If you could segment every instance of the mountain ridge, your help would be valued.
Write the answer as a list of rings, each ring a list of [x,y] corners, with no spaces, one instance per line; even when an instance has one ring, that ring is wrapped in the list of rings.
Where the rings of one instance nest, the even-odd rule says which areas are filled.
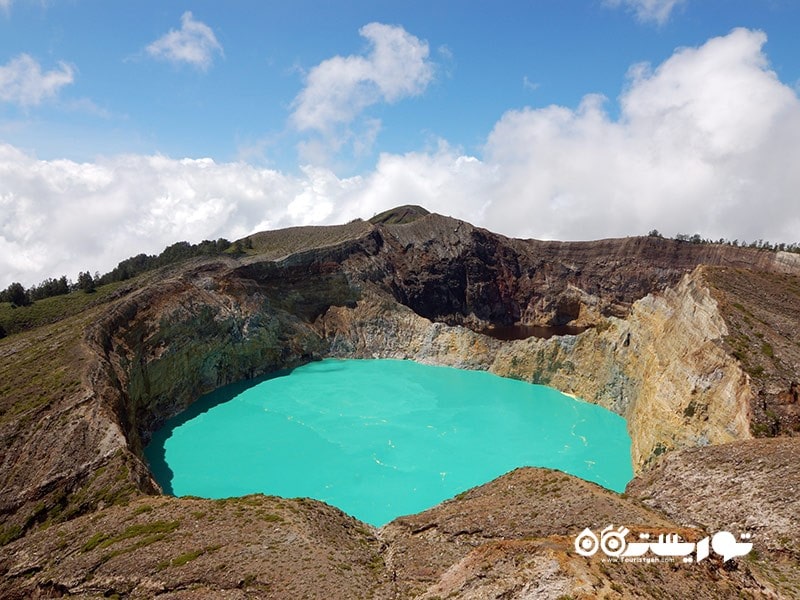
[[[627,416],[633,440],[637,473],[648,477],[666,459],[709,444],[744,443],[753,435],[792,435],[799,424],[796,380],[800,359],[792,337],[800,318],[800,265],[776,253],[728,247],[712,247],[652,237],[586,242],[543,242],[511,239],[442,215],[428,214],[400,224],[353,222],[348,225],[257,234],[244,255],[197,258],[152,272],[117,289],[109,300],[69,318],[0,340],[2,395],[0,426],[1,535],[0,592],[11,598],[14,588],[33,593],[146,595],[158,588],[180,595],[181,567],[219,552],[236,552],[248,537],[226,515],[224,532],[205,520],[197,526],[217,541],[200,546],[180,533],[195,513],[212,511],[213,501],[191,503],[160,496],[141,453],[150,433],[201,395],[220,386],[327,356],[404,358],[484,370],[556,387]],[[477,585],[481,577],[459,548],[458,535],[440,548],[453,562],[429,569],[406,552],[408,577],[391,573],[403,543],[379,541],[384,534],[371,532],[375,554],[356,559],[363,573],[341,597],[435,594],[434,587],[469,598],[468,590],[437,579],[451,566]],[[473,537],[468,547],[495,556],[503,568],[493,574],[502,589],[520,594],[519,577],[543,576],[531,563],[514,575],[512,557],[553,557],[579,568],[564,539],[547,541],[549,533],[538,546],[483,546]],[[262,595],[275,592],[282,575],[259,562],[265,577],[234,567],[238,580],[212,572],[187,571],[207,588]],[[502,342],[474,331],[488,324],[559,324],[566,322],[593,326],[581,335]],[[796,583],[793,557],[786,567],[790,584],[782,585],[764,562],[736,563],[747,577],[728,581],[733,588],[758,594],[789,589]],[[581,597],[616,584],[628,590],[629,572],[604,574],[594,562],[589,588],[571,569],[561,592]],[[284,517],[288,534],[315,539],[318,523],[332,523],[323,508],[289,503],[304,514],[302,522]],[[530,490],[515,500],[554,517],[561,514],[555,491],[540,498]],[[224,508],[257,520],[257,513],[278,514],[268,500],[249,511],[246,500]],[[754,445],[753,454],[791,456],[797,438],[789,437],[784,446]],[[341,563],[312,553],[320,570],[291,576],[295,585]],[[144,547],[167,558],[168,567],[142,562]],[[66,554],[86,559],[67,573],[59,567]],[[61,531],[68,541],[63,549],[53,548],[49,531]],[[796,548],[779,542],[766,550],[796,557]],[[336,519],[335,527],[356,533],[361,524]],[[746,478],[747,468],[735,462],[722,468]],[[703,473],[702,459],[689,454],[688,468]],[[145,539],[124,528],[129,520],[140,523]],[[506,511],[500,498],[484,518]],[[548,556],[547,543],[561,549]]]

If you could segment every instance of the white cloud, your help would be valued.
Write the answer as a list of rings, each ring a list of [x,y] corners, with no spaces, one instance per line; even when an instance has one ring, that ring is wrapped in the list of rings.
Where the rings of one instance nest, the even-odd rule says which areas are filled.
[[[635,13],[638,19],[643,22],[652,22],[662,25],[668,21],[673,10],[678,6],[686,2],[686,0],[605,0],[606,5],[616,8],[622,6]]]
[[[429,45],[400,27],[371,22],[358,31],[369,42],[370,48],[366,55],[335,56],[312,68],[306,77],[305,86],[293,102],[292,122],[299,131],[315,131],[322,134],[335,151],[346,141],[352,136],[352,132],[339,130],[340,126],[348,126],[368,107],[379,102],[394,103],[404,98],[422,94],[434,77],[434,65],[429,59]],[[374,139],[376,121],[372,119],[372,124],[366,129]]]
[[[223,54],[223,49],[211,28],[207,25],[194,19],[192,13],[188,11],[181,16],[181,30],[171,30],[166,34],[146,47],[147,53],[152,57],[166,60],[175,63],[187,63],[197,68],[205,71],[211,66],[215,53]]]
[[[198,241],[220,237],[237,238],[255,230],[318,221],[329,213],[318,208],[328,201],[328,192],[323,177],[306,175],[295,177],[241,163],[220,164],[208,159],[175,160],[162,156],[119,156],[90,163],[78,163],[66,160],[44,161],[7,145],[0,145],[0,256],[0,288],[17,279],[28,285],[50,276],[65,274],[74,278],[79,270],[110,270],[118,261],[140,252],[153,253],[178,240]],[[336,179],[337,185],[344,190],[345,180]],[[290,209],[299,197],[304,200]]]
[[[634,66],[620,101],[620,116],[612,119],[601,96],[587,95],[578,108],[552,106],[508,111],[493,127],[481,156],[469,156],[444,142],[434,149],[400,155],[382,154],[373,172],[344,179],[325,167],[305,167],[297,176],[240,163],[217,163],[209,159],[176,160],[161,156],[120,156],[91,163],[39,160],[10,146],[0,146],[0,288],[17,279],[27,285],[64,273],[74,278],[79,270],[109,270],[120,260],[141,252],[156,252],[178,240],[196,241],[223,236],[232,239],[254,231],[300,224],[341,223],[401,204],[416,203],[511,236],[565,239],[586,239],[643,234],[655,227],[667,235],[698,232],[708,237],[800,242],[800,206],[796,199],[800,178],[795,159],[800,151],[800,100],[792,88],[779,81],[763,54],[764,33],[739,29],[696,48],[681,49],[658,67]]]
[[[586,239],[643,234],[655,227],[667,234],[699,232],[708,237],[746,240],[800,241],[800,204],[795,200],[800,178],[795,162],[800,149],[800,102],[794,89],[778,80],[762,50],[766,37],[762,32],[737,29],[700,47],[681,49],[659,66],[636,65],[630,71],[628,84],[620,99],[620,117],[611,118],[604,97],[588,94],[577,108],[553,106],[508,111],[494,126],[480,157],[469,157],[446,145],[433,152],[381,157],[375,172],[366,178],[362,198],[363,211],[416,202],[509,235],[559,239]]]
[[[540,84],[529,79],[526,74],[523,78],[523,88],[529,91],[534,91],[539,90]]]
[[[494,205],[488,225],[506,229],[513,222],[505,215],[516,214],[516,233],[565,238],[587,238],[643,232],[653,227],[668,231],[702,232],[706,235],[790,240],[797,236],[800,207],[791,197],[800,184],[800,172],[792,164],[800,139],[800,103],[795,93],[771,72],[761,49],[767,38],[763,33],[739,29],[695,49],[681,49],[655,70],[640,66],[632,70],[629,86],[621,98],[621,117],[611,120],[600,97],[587,96],[577,110],[556,106],[507,112],[489,136],[484,159],[502,170],[502,188],[493,192],[500,202]],[[517,206],[501,202],[518,198]]]
[[[9,13],[12,2],[12,0],[0,0],[0,9],[4,10],[4,11]]]
[[[67,63],[59,62],[58,68],[47,72],[43,72],[40,64],[28,54],[21,54],[0,67],[0,101],[17,104],[26,107],[41,104],[44,100],[55,97],[61,88],[72,83],[74,79],[74,68]]]

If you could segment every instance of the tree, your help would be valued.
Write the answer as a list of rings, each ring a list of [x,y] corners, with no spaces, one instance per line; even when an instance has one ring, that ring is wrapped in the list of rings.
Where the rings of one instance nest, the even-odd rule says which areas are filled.
[[[95,291],[95,284],[94,279],[88,270],[87,272],[80,272],[78,278],[78,283],[77,281],[78,288],[82,290],[87,293],[91,293]]]
[[[29,298],[33,301],[50,297],[69,293],[70,289],[66,276],[57,279],[48,278],[36,286],[32,286],[28,291]]]
[[[6,291],[7,300],[14,306],[28,306],[31,302],[29,296],[22,284],[15,282],[10,284]]]
[[[661,233],[656,229],[652,229],[648,234],[649,238],[650,237],[662,238],[663,237]]]

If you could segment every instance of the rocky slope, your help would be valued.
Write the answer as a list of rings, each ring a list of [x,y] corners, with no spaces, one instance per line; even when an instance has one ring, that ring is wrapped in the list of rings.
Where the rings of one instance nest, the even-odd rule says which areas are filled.
[[[624,499],[568,478],[557,486],[540,473],[512,493],[481,492],[436,509],[435,526],[413,524],[424,515],[398,521],[377,533],[319,505],[263,499],[234,502],[213,519],[194,518],[194,513],[213,513],[211,501],[152,497],[158,490],[140,453],[151,432],[204,393],[222,385],[327,356],[390,356],[478,369],[550,385],[611,409],[628,419],[635,470],[650,478],[673,450],[746,440],[753,435],[791,433],[797,425],[798,347],[792,337],[800,319],[800,263],[791,255],[646,238],[579,243],[512,240],[455,220],[409,207],[374,220],[329,228],[300,228],[254,235],[250,256],[196,260],[158,272],[117,290],[111,302],[48,326],[0,340],[0,464],[2,543],[26,536],[0,550],[1,593],[153,596],[159,589],[176,597],[200,597],[211,590],[233,596],[297,597],[297,587],[332,570],[356,570],[335,587],[314,586],[328,597],[390,597],[503,594],[507,597],[593,597],[600,591],[635,596],[635,576],[667,596],[692,587],[713,598],[712,580],[755,594],[784,593],[761,571],[725,571],[716,563],[659,581],[659,572],[625,566],[610,574],[568,551],[577,515],[629,524],[638,508]],[[501,341],[473,331],[485,325],[573,323],[592,327],[578,336]],[[308,574],[279,568],[256,547],[311,561]],[[438,523],[452,508],[481,524],[451,530]],[[569,486],[569,498],[588,494],[587,510],[557,500],[560,485]],[[647,512],[647,526],[678,526],[683,520]],[[520,518],[527,509],[540,515],[548,527]],[[342,547],[342,553],[311,549],[318,541],[322,548]],[[777,454],[791,456],[793,438]],[[214,572],[210,564],[226,564],[230,572]],[[696,461],[682,467],[704,472]],[[557,582],[545,589],[530,581]],[[250,555],[241,568],[229,564]],[[741,469],[734,461],[721,469]]]
[[[660,598],[795,597],[798,566],[770,549],[725,563],[715,554],[701,564],[613,562],[600,553],[587,559],[574,551],[574,536],[586,526],[598,531],[609,524],[625,524],[635,534],[678,533],[684,540],[697,541],[714,530],[683,526],[633,500],[559,472],[522,468],[418,515],[403,517],[376,531],[319,502],[255,496],[226,500],[143,498],[37,532],[2,549],[0,556],[4,598],[54,597],[199,598],[415,598],[430,600],[437,598]],[[787,527],[797,527],[796,513],[784,512]]]

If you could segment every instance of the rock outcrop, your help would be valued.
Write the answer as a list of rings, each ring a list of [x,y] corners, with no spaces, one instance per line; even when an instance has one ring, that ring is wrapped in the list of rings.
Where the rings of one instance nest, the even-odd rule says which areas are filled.
[[[236,502],[208,521],[193,514],[216,514],[212,501],[161,498],[141,453],[152,431],[205,393],[220,386],[325,357],[395,357],[475,369],[549,385],[615,411],[628,420],[635,471],[643,477],[673,477],[663,460],[681,449],[747,441],[753,435],[792,433],[800,417],[797,407],[800,356],[792,337],[800,321],[800,265],[793,255],[650,238],[567,243],[514,240],[412,207],[398,214],[331,228],[297,228],[251,236],[249,256],[198,259],[151,274],[117,289],[108,302],[48,326],[0,340],[3,393],[0,405],[0,543],[15,541],[0,551],[0,595],[110,595],[194,597],[198,595],[296,597],[289,591],[332,570],[354,570],[352,579],[342,575],[342,597],[391,597],[504,594],[508,597],[591,597],[603,591],[634,594],[636,576],[672,596],[690,588],[714,598],[710,579],[727,589],[768,595],[774,587],[762,570],[719,571],[719,562],[677,576],[675,589],[650,570],[625,567],[611,575],[570,552],[568,535],[604,519],[649,521],[641,526],[685,527],[685,522],[665,504],[644,517],[639,505],[565,476],[557,485],[544,475],[516,474],[426,514],[399,520],[378,533],[321,505],[262,499]],[[487,325],[562,325],[568,323],[589,327],[581,335],[502,341],[476,332]],[[249,551],[259,545],[286,557],[318,542],[331,551],[307,573],[285,572]],[[229,566],[247,553],[249,567],[216,574],[208,561]],[[591,508],[559,499],[556,488],[565,487],[568,499],[587,496]],[[761,300],[766,284],[779,300]],[[541,522],[522,517],[527,510],[542,515]],[[327,597],[337,597],[326,584],[317,588]]]
[[[224,500],[143,498],[37,532],[0,549],[1,595],[12,600],[34,597],[217,598],[367,598],[378,600],[403,598],[524,599],[661,597],[718,599],[743,595],[753,598],[793,597],[792,564],[768,549],[747,559],[726,562],[714,554],[701,564],[610,562],[603,553],[587,558],[574,552],[575,535],[586,526],[598,531],[610,524],[627,526],[634,534],[678,533],[684,540],[697,541],[712,531],[681,525],[631,499],[609,492],[595,485],[555,471],[521,468],[420,514],[398,519],[377,531],[330,507],[316,501],[256,496]],[[797,517],[787,513],[791,526],[797,526]]]

